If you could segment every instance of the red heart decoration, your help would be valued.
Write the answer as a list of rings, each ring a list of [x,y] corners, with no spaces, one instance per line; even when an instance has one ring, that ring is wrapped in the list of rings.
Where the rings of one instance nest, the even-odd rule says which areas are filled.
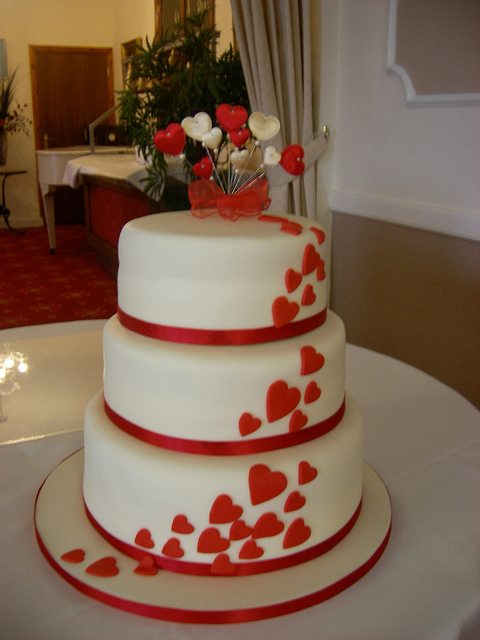
[[[242,507],[233,504],[233,502],[230,496],[222,494],[216,498],[210,511],[209,522],[213,524],[221,524],[233,522],[242,516],[243,511]]]
[[[182,153],[186,139],[186,134],[180,124],[176,123],[169,124],[166,129],[157,131],[154,136],[154,144],[160,152],[172,155],[179,155]]]
[[[226,539],[221,537],[220,532],[215,528],[207,528],[200,534],[197,545],[197,551],[200,553],[219,553],[229,548],[230,542]]]
[[[305,165],[302,159],[305,154],[304,149],[299,145],[293,144],[286,147],[282,152],[279,164],[289,173],[296,176],[301,175],[305,169]]]
[[[321,260],[319,265],[317,269],[317,274],[316,276],[318,281],[324,280],[326,277],[326,273],[324,268],[325,264],[323,260]]]
[[[272,306],[272,313],[275,327],[278,328],[288,323],[295,318],[300,308],[296,302],[291,302],[284,296],[280,296],[275,299]]]
[[[295,387],[289,388],[285,381],[280,380],[271,384],[268,390],[267,395],[266,407],[267,411],[267,418],[269,423],[273,422],[289,414],[296,408],[300,401],[301,397],[300,391]]]
[[[258,418],[254,418],[251,413],[243,413],[239,420],[239,430],[241,435],[245,436],[256,431],[261,425],[261,420]]]
[[[116,559],[113,557],[105,557],[88,566],[84,571],[89,574],[100,577],[114,577],[119,573],[119,569],[116,565]]]
[[[285,280],[286,286],[288,293],[293,292],[301,283],[303,278],[301,273],[295,271],[290,267],[285,274]]]
[[[281,226],[280,231],[292,234],[293,235],[299,235],[303,232],[303,228],[300,224],[293,222],[287,221],[283,221]]]
[[[227,554],[221,554],[216,557],[211,566],[211,573],[215,575],[232,575],[235,570],[235,565],[231,563]]]
[[[306,248],[305,248],[302,265],[302,272],[304,276],[316,270],[319,266],[321,262],[321,258],[315,248],[312,244],[308,244]]]
[[[306,484],[312,481],[317,477],[318,471],[307,462],[302,460],[299,465],[299,484],[301,485]]]
[[[151,537],[150,531],[144,528],[139,530],[135,538],[135,543],[140,546],[150,549],[154,547],[154,543]]]
[[[278,471],[272,472],[268,466],[262,464],[258,464],[251,467],[249,474],[249,483],[251,502],[253,506],[267,501],[281,494],[285,489],[287,485],[287,478],[283,473]]]
[[[158,567],[156,566],[154,558],[150,555],[146,554],[139,564],[134,570],[134,573],[139,575],[146,576],[153,576],[157,575],[158,571]]]
[[[197,177],[209,179],[212,174],[213,170],[213,164],[209,157],[205,157],[193,166],[193,172]]]
[[[319,370],[324,366],[325,360],[324,356],[316,351],[314,347],[310,346],[305,346],[301,348],[301,375],[306,375],[311,374]]]
[[[304,524],[304,520],[302,518],[298,518],[292,522],[285,535],[283,543],[283,548],[285,549],[297,546],[308,540],[311,534],[311,529]]]
[[[304,506],[306,502],[306,498],[297,491],[293,491],[287,498],[284,508],[284,512],[292,512],[300,509]]]
[[[311,284],[307,284],[303,293],[301,303],[304,306],[308,306],[314,303],[316,299],[316,295]]]
[[[290,419],[289,426],[289,431],[291,432],[298,431],[306,425],[308,421],[308,417],[299,410],[295,410],[292,415]]]
[[[181,547],[180,542],[177,538],[170,538],[165,544],[162,549],[162,553],[167,556],[174,558],[180,558],[184,556],[184,551]]]
[[[189,534],[193,532],[194,528],[192,524],[190,524],[186,516],[182,514],[178,514],[174,519],[172,523],[171,530],[176,533],[183,534]]]
[[[230,529],[229,540],[240,540],[246,538],[250,536],[252,532],[252,528],[245,524],[244,520],[238,520],[233,523]]]
[[[255,539],[266,537],[272,537],[281,533],[284,529],[284,524],[280,521],[279,521],[274,513],[265,513],[258,519],[253,528],[252,538]]]
[[[249,138],[251,134],[249,128],[240,128],[228,132],[231,140],[237,148],[242,147]]]
[[[85,550],[78,548],[65,553],[61,557],[61,559],[67,562],[77,564],[75,563],[80,563],[84,560],[85,556]]]
[[[257,559],[263,555],[264,551],[254,540],[249,540],[244,543],[239,553],[239,558],[248,560],[251,559]]]
[[[326,238],[326,236],[325,232],[321,229],[313,227],[310,227],[310,229],[317,237],[318,242],[319,244],[323,244]]]
[[[320,397],[321,393],[321,389],[317,386],[316,382],[312,380],[307,386],[305,391],[304,400],[307,405],[315,401]]]
[[[217,119],[221,127],[226,131],[230,132],[241,128],[246,123],[248,116],[248,111],[241,105],[234,106],[224,103],[218,106],[215,113]]]

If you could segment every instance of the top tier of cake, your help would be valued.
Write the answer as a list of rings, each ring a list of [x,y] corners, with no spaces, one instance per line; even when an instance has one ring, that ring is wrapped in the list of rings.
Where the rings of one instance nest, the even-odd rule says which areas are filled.
[[[310,330],[321,323],[327,304],[327,290],[324,268],[324,231],[309,219],[294,216],[267,214],[252,218],[241,218],[234,222],[215,216],[199,219],[186,211],[148,216],[130,222],[122,231],[119,243],[118,302],[122,324],[138,332],[168,340],[184,342],[205,342],[190,333],[201,331],[230,331],[268,330],[259,336],[234,338],[233,343],[258,342],[279,339]],[[169,331],[179,328],[189,330],[188,336]]]

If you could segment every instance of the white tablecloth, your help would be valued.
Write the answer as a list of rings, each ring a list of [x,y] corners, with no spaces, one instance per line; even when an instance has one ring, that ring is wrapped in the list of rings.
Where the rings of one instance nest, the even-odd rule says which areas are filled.
[[[36,384],[17,392],[23,408],[14,404],[14,393],[6,401],[7,422],[0,425],[0,476],[1,484],[0,501],[1,573],[0,635],[1,639],[74,640],[198,638],[213,640],[246,639],[354,640],[478,640],[480,636],[480,413],[455,391],[408,365],[358,347],[347,345],[347,388],[356,399],[366,423],[366,457],[386,483],[391,494],[393,509],[392,537],[382,558],[367,576],[331,600],[289,616],[238,625],[187,625],[147,619],[111,608],[76,591],[51,569],[36,546],[32,516],[35,494],[47,474],[71,452],[82,446],[82,422],[86,399],[96,392],[102,373],[100,321],[0,331],[0,344],[8,342],[18,350],[25,349],[32,369],[38,366],[37,374],[51,364],[40,395],[47,395],[42,404]]]

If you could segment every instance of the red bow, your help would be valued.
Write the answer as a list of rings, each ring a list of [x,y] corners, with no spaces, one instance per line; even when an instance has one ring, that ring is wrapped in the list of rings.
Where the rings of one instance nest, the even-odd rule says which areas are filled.
[[[191,205],[191,210],[194,216],[201,218],[209,216],[217,212],[223,217],[236,220],[241,216],[251,216],[258,215],[269,207],[271,201],[268,197],[268,181],[264,178],[256,179],[253,185],[241,189],[235,194],[225,194],[219,186],[213,180],[201,179],[191,182],[188,186],[188,193]]]

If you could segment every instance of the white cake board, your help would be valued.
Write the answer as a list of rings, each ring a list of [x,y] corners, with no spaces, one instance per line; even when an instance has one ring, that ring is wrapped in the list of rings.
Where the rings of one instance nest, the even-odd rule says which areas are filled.
[[[115,550],[92,526],[85,513],[82,491],[83,465],[83,448],[67,458],[51,472],[38,492],[35,508],[35,524],[38,543],[48,562],[66,580],[84,594],[117,608],[153,618],[182,622],[203,623],[221,623],[242,622],[269,618],[297,611],[319,603],[341,592],[365,575],[379,559],[387,545],[391,528],[391,505],[387,489],[373,469],[365,463],[362,510],[358,519],[350,533],[334,548],[320,557],[297,566],[263,574],[237,577],[191,576],[159,569],[156,576],[143,576],[133,573],[139,562]],[[114,556],[120,573],[113,577],[101,577],[85,573],[85,567],[106,556]],[[84,561],[73,564],[60,559],[63,554],[79,547],[86,552]]]

